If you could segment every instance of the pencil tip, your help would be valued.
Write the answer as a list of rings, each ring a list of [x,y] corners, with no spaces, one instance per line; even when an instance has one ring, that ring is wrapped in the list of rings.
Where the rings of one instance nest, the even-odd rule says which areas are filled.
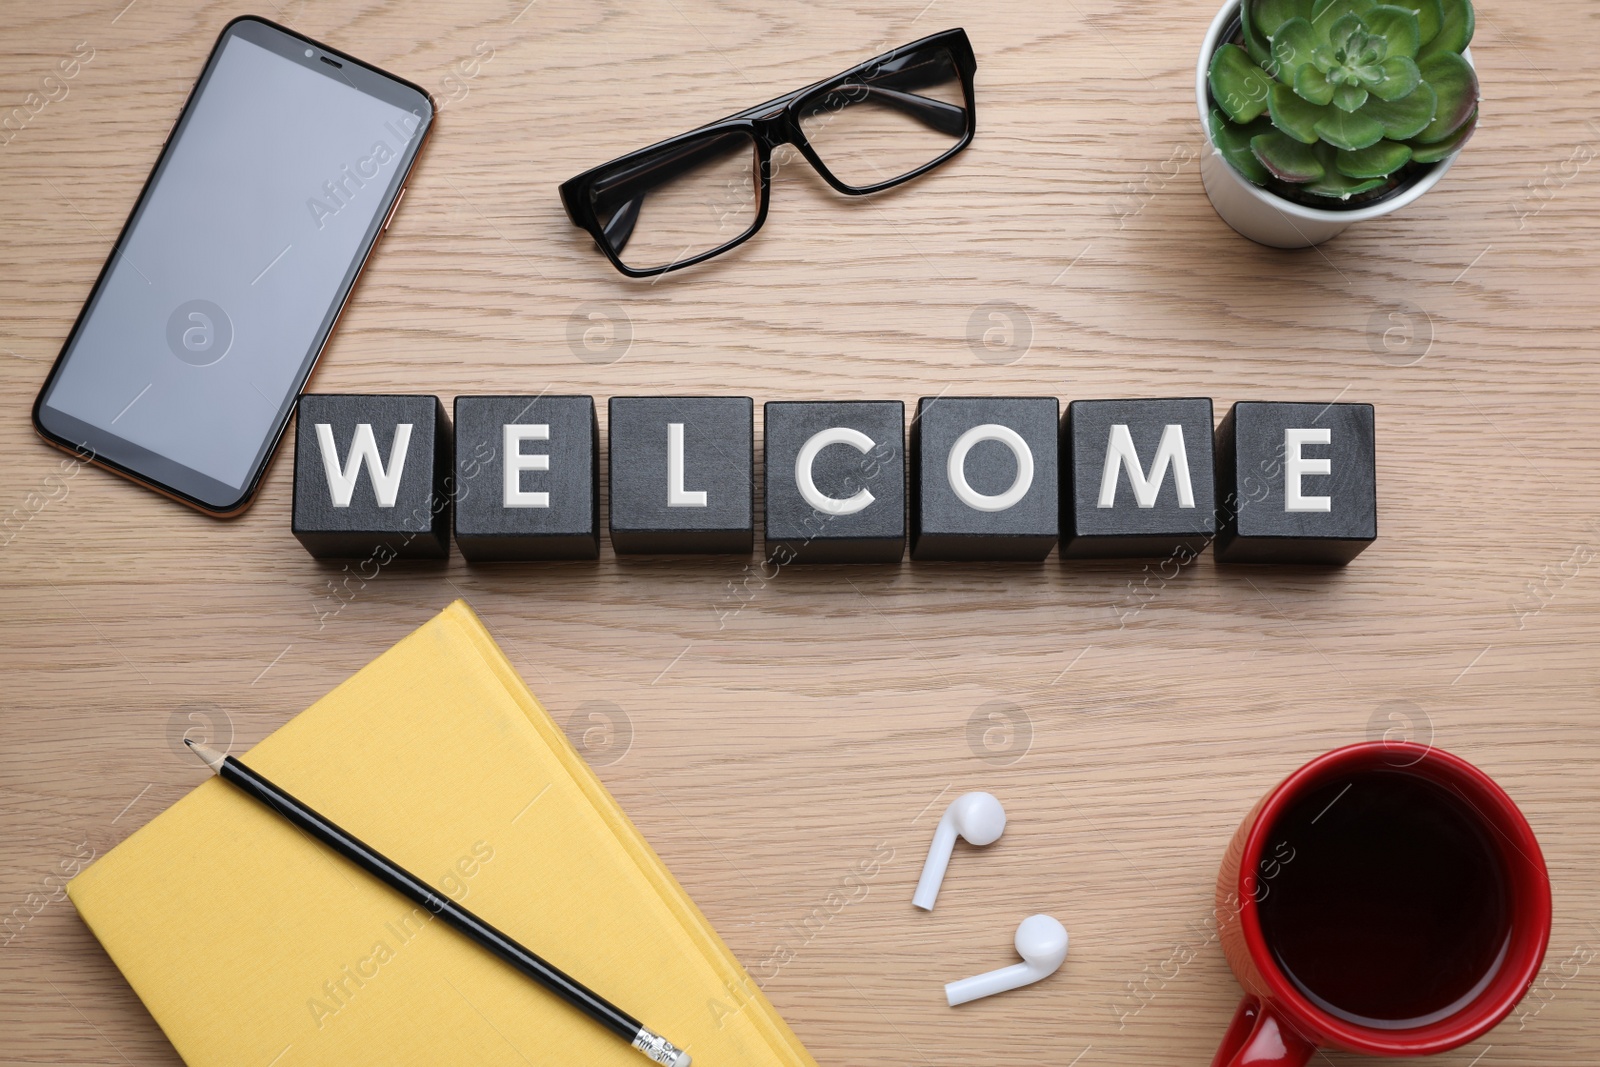
[[[226,755],[204,745],[196,742],[188,738],[184,738],[184,742],[189,749],[197,754],[213,772],[219,772]]]

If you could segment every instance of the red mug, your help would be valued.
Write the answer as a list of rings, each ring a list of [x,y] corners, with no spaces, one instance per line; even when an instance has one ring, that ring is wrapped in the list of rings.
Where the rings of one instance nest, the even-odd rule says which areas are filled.
[[[1302,1067],[1320,1047],[1381,1056],[1424,1056],[1460,1046],[1482,1036],[1510,1013],[1539,973],[1548,942],[1552,915],[1548,873],[1536,839],[1522,813],[1492,779],[1466,761],[1438,749],[1409,742],[1373,741],[1328,752],[1293,773],[1257,803],[1233,836],[1220,869],[1217,892],[1218,933],[1230,966],[1246,992],[1211,1067]],[[1449,935],[1441,915],[1458,918],[1480,902],[1496,924],[1451,943],[1483,942],[1494,950],[1471,957],[1462,947],[1447,965],[1430,953],[1449,1001],[1415,1016],[1370,1000],[1401,989],[1403,961],[1432,935]],[[1447,881],[1426,837],[1437,830],[1439,839],[1477,840],[1494,881],[1461,874]],[[1423,883],[1372,880],[1393,859],[1395,871],[1434,873],[1435,900],[1413,900]],[[1368,1000],[1361,1010],[1347,1009],[1308,975]],[[1371,966],[1387,952],[1402,962],[1388,971]],[[1371,916],[1371,929],[1349,929],[1358,916]],[[1405,840],[1421,847],[1373,852]],[[1350,892],[1352,878],[1370,893]],[[1425,932],[1410,938],[1412,921]],[[1365,872],[1340,878],[1347,867]],[[1313,824],[1336,811],[1320,830]],[[1358,782],[1363,787],[1338,806]],[[1440,812],[1429,809],[1437,795]]]

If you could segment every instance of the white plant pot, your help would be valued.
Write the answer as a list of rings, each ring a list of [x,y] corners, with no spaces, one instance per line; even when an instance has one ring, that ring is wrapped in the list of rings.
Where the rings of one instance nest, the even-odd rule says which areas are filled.
[[[1460,150],[1443,159],[1403,191],[1371,206],[1346,210],[1327,210],[1307,207],[1284,199],[1247,180],[1225,160],[1210,137],[1208,74],[1211,60],[1239,9],[1239,0],[1227,0],[1212,22],[1201,49],[1196,71],[1197,104],[1205,146],[1201,154],[1201,174],[1205,190],[1217,214],[1238,233],[1260,244],[1281,248],[1307,248],[1331,239],[1354,223],[1385,216],[1412,203],[1437,184],[1454,162]],[[1462,54],[1471,63],[1470,48]]]

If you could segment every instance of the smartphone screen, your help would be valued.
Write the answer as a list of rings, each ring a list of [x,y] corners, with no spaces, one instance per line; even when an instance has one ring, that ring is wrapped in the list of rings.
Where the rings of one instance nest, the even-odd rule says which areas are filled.
[[[35,423],[44,436],[209,511],[232,513],[247,503],[368,253],[381,232],[433,117],[432,103],[422,89],[264,21],[244,18],[227,26],[35,405]]]

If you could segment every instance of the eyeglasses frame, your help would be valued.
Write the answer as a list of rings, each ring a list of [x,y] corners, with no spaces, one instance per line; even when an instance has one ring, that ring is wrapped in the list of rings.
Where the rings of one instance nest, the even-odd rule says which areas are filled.
[[[770,203],[772,151],[779,146],[792,144],[833,189],[845,195],[858,196],[880,192],[907,182],[950,160],[970,144],[975,133],[975,56],[965,31],[958,26],[896,48],[832,76],[695,129],[623,155],[573,177],[559,186],[560,198],[571,222],[592,235],[598,248],[618,271],[632,278],[651,277],[691,266],[730,251],[751,238],[765,223]],[[595,180],[627,161],[706,140],[711,133],[748,133],[756,150],[756,182],[761,197],[758,212],[749,229],[731,241],[695,255],[657,267],[637,268],[626,265],[611,247],[588,193]],[[807,103],[849,80],[866,75],[908,54],[940,47],[948,49],[961,81],[965,103],[965,128],[958,142],[935,158],[900,176],[868,186],[853,186],[839,179],[822,161],[802,130],[801,121]]]

